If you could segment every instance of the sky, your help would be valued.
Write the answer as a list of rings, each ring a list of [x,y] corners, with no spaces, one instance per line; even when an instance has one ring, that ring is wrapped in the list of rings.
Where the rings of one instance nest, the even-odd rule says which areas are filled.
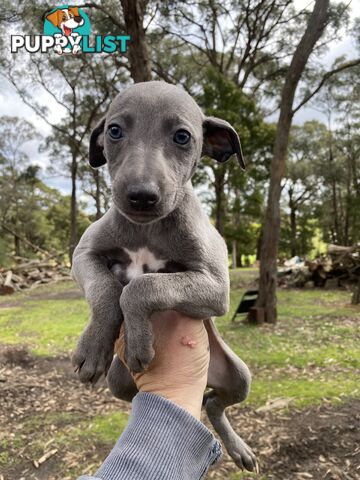
[[[7,80],[0,76],[0,116],[7,115],[22,117],[35,125],[39,134],[45,137],[51,133],[51,127],[34,113],[31,108],[25,105],[22,101],[12,85]],[[37,164],[41,166],[43,170],[43,178],[48,185],[55,187],[64,193],[70,193],[70,179],[62,177],[51,177],[46,172],[46,168],[50,161],[46,152],[39,152],[39,148],[41,141],[37,140],[24,144],[23,150],[28,156],[33,164]],[[346,36],[341,41],[333,42],[324,58],[324,64],[329,66],[333,63],[334,59],[342,55],[348,55],[349,58],[354,57],[354,51],[355,47],[350,37]],[[301,124],[309,120],[316,119],[321,121],[325,121],[324,115],[310,105],[299,110],[294,118],[294,123]],[[50,111],[50,120],[56,122],[57,118],[61,115],[61,111],[53,98],[45,92],[38,93],[38,99],[39,103],[47,105]],[[352,0],[350,7],[352,18],[360,14],[360,0]],[[305,7],[312,3],[308,0],[295,0],[295,4],[298,9]],[[268,118],[271,122],[276,120],[276,116]]]

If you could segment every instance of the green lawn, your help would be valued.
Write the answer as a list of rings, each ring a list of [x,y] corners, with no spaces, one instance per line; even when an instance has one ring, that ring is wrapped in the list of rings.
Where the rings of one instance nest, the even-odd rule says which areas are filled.
[[[360,365],[360,337],[359,330],[360,308],[350,305],[351,292],[342,291],[310,290],[280,290],[278,295],[279,311],[279,321],[277,325],[252,326],[239,322],[231,323],[230,319],[245,288],[257,274],[253,269],[232,271],[231,309],[228,315],[218,319],[217,324],[223,336],[239,356],[248,364],[254,375],[252,391],[247,403],[258,405],[264,404],[269,398],[284,397],[294,397],[293,404],[300,406],[322,402],[324,398],[339,402],[343,397],[360,396],[358,373]],[[8,344],[26,344],[35,355],[53,356],[70,352],[88,318],[88,308],[83,299],[61,298],[75,288],[70,282],[52,286],[47,286],[33,291],[0,298],[0,332],[0,342]]]
[[[302,406],[320,403],[325,399],[337,402],[347,397],[360,396],[359,380],[360,354],[360,307],[350,304],[351,292],[334,290],[278,290],[278,305],[279,319],[277,325],[265,325],[260,327],[239,322],[231,323],[230,320],[245,289],[243,283],[250,279],[248,271],[237,270],[231,274],[232,279],[231,308],[229,314],[216,321],[219,330],[238,355],[247,363],[254,374],[252,390],[247,403],[258,405],[264,404],[268,399],[280,397],[293,397],[293,405]]]
[[[277,325],[252,326],[239,321],[231,323],[230,319],[243,293],[256,278],[257,272],[251,269],[242,269],[231,273],[232,285],[230,313],[217,320],[218,328],[228,343],[249,366],[253,374],[252,392],[245,403],[253,408],[264,405],[268,400],[277,398],[290,399],[289,407],[305,407],[325,402],[338,403],[354,397],[359,397],[360,335],[360,308],[350,305],[351,292],[342,291],[312,290],[279,290],[278,295],[279,320]],[[51,468],[55,478],[75,478],[84,471],[84,465],[88,465],[88,471],[94,473],[126,424],[127,416],[106,392],[99,393],[99,398],[107,399],[108,410],[96,409],[93,404],[89,405],[89,415],[84,414],[88,406],[85,398],[77,411],[77,395],[83,396],[83,387],[79,383],[78,387],[68,386],[69,401],[76,405],[75,411],[68,412],[54,404],[50,410],[32,411],[9,425],[10,430],[0,433],[0,470],[10,472],[8,478],[18,478],[16,471],[30,459],[40,458],[49,448],[55,448],[66,456],[61,460],[57,455]],[[0,343],[26,345],[34,355],[53,357],[70,354],[88,318],[88,308],[84,300],[76,294],[76,288],[72,282],[64,282],[9,296],[0,297]],[[267,477],[236,472],[225,478],[233,480],[256,478],[262,480]],[[18,455],[19,451],[26,452],[25,461]],[[92,402],[98,401],[96,394]]]

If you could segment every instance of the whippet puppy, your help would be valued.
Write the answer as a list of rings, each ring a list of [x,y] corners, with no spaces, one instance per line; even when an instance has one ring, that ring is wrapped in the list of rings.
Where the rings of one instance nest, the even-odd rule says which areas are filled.
[[[140,372],[147,368],[154,356],[150,316],[154,311],[176,310],[204,322],[208,333],[211,357],[208,376],[208,386],[213,389],[204,396],[204,405],[209,418],[231,457],[240,468],[257,471],[256,458],[251,450],[232,428],[224,412],[227,406],[243,401],[248,395],[251,379],[248,368],[223,341],[216,329],[211,317],[224,315],[229,307],[228,253],[225,243],[204,212],[190,182],[201,156],[206,155],[222,163],[235,154],[242,169],[244,165],[239,138],[232,126],[224,120],[205,116],[194,100],[181,88],[162,82],[153,81],[133,85],[114,99],[106,115],[94,129],[90,139],[90,165],[95,168],[108,164],[112,185],[113,204],[107,213],[86,230],[74,252],[72,273],[75,279],[81,287],[91,308],[91,319],[80,339],[73,360],[82,382],[96,382],[103,373],[107,374],[109,387],[115,396],[130,401],[137,392],[135,384],[128,370],[114,352],[114,344],[119,334],[121,323],[125,321],[125,360],[131,372]]]

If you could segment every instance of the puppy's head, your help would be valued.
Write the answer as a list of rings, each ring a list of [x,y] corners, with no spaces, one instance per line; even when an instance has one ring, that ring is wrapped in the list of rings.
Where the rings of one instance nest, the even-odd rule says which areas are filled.
[[[197,164],[202,155],[207,155],[222,163],[226,162],[234,153],[237,157],[241,168],[245,167],[238,135],[228,122],[212,117],[205,117],[196,102],[181,88],[162,82],[153,81],[135,84],[117,96],[111,104],[107,114],[93,130],[90,140],[90,165],[95,168],[107,163],[112,181],[113,200],[120,212],[132,221],[138,223],[148,223],[159,219],[169,214],[177,205],[183,197],[184,187],[194,173]]]
[[[53,12],[46,16],[46,19],[50,21],[55,27],[62,29],[61,27],[62,25],[69,30],[70,29],[74,29],[84,24],[84,20],[81,16],[79,12],[78,7],[70,7],[67,9],[59,9]]]

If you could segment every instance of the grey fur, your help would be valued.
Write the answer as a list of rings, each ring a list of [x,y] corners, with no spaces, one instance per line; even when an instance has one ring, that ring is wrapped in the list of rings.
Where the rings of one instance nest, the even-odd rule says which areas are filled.
[[[225,121],[211,117],[205,117],[195,101],[181,88],[161,82],[147,82],[133,85],[115,98],[105,117],[93,131],[90,142],[90,164],[95,168],[107,162],[112,182],[113,205],[106,214],[87,229],[74,252],[73,261],[73,276],[83,290],[91,309],[91,320],[80,338],[73,360],[82,382],[96,382],[102,373],[108,373],[108,383],[115,396],[130,400],[137,391],[132,378],[117,356],[113,359],[114,343],[118,335],[121,322],[125,322],[125,355],[127,364],[133,373],[145,370],[153,358],[152,333],[149,318],[153,311],[176,310],[195,318],[204,319],[209,335],[211,357],[208,383],[213,389],[203,400],[210,419],[236,464],[249,470],[257,470],[256,459],[251,450],[233,430],[223,412],[226,407],[245,399],[250,387],[251,378],[248,368],[221,339],[210,317],[223,315],[229,309],[229,291],[228,258],[225,242],[204,213],[191,185],[191,178],[203,153],[223,162],[235,153],[242,168],[244,166],[239,139],[234,129]],[[144,265],[141,275],[129,278],[130,256],[146,248],[154,257],[153,263],[162,267],[152,270],[150,265]],[[146,199],[146,208],[135,208],[130,192],[140,188],[147,198],[157,198],[152,203]],[[190,132],[191,138],[189,144],[181,145],[174,142],[174,133],[180,129]],[[123,137],[115,140],[110,137],[109,126],[115,124],[122,128]]]

